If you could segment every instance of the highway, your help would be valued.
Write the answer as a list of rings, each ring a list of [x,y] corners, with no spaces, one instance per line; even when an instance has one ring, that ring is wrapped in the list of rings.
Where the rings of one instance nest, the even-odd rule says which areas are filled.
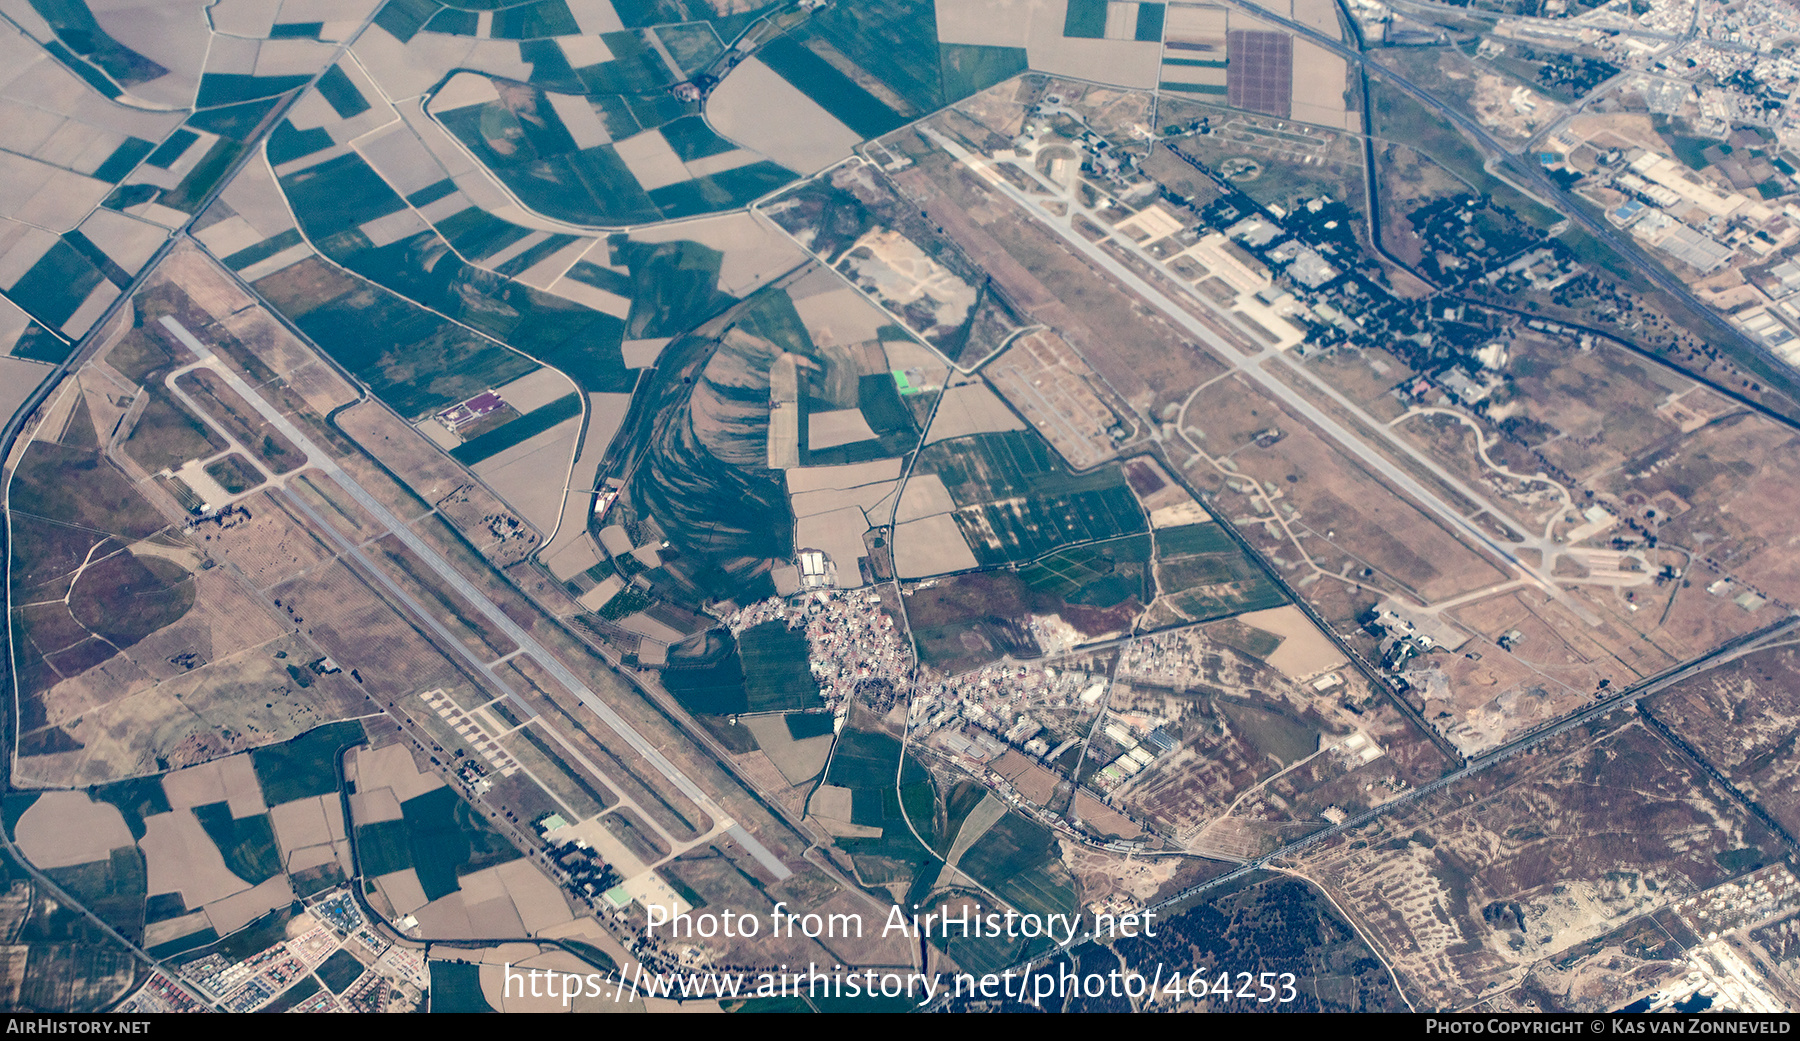
[[[1354,830],[1482,772],[1571,729],[1585,725],[1704,672],[1756,650],[1766,643],[1800,630],[1800,618],[1789,618],[1730,642],[1687,663],[1675,667],[1563,718],[1470,759],[1465,766],[1336,825],[1331,825],[1245,863],[1241,868],[1193,887],[1154,905],[1152,909],[1161,911],[1337,835]]]
[[[1800,631],[1800,617],[1791,616],[1758,631],[1746,634],[1686,663],[1674,667],[1533,732],[1513,740],[1469,760],[1465,766],[1334,825],[1330,825],[1252,859],[1231,870],[1143,908],[1161,915],[1207,892],[1231,884],[1327,840],[1355,830],[1449,788],[1563,733],[1603,718],[1620,709],[1634,707],[1638,701]],[[1010,966],[1015,973],[1057,956],[1055,951]],[[1091,932],[1078,935],[1064,948],[1075,946],[1092,938]],[[1721,776],[1701,759],[1701,765],[1714,779]],[[1767,816],[1751,803],[1751,812],[1764,821]],[[932,1007],[940,1007],[948,999],[939,999]],[[1677,747],[1692,755],[1681,741]],[[1787,832],[1776,829],[1785,839]]]
[[[245,148],[194,206],[190,218],[161,243],[127,284],[81,337],[72,344],[69,354],[49,371],[0,429],[0,458],[10,458],[24,427],[68,374],[77,370],[105,341],[109,327],[121,311],[131,306],[137,292],[147,284],[159,266],[247,162],[260,155],[260,135],[252,135]],[[32,866],[1,827],[0,845],[41,886],[69,908],[89,919],[130,953],[159,972],[204,1007],[217,1007],[175,972],[164,969],[164,963],[124,937]],[[264,118],[258,130],[262,133],[275,126],[340,58],[375,19],[379,4],[344,38],[327,62],[303,85],[287,92]],[[20,694],[17,669],[11,669],[12,722],[6,734],[9,781],[17,766],[17,727]],[[11,567],[10,514],[6,526],[6,562]],[[7,647],[8,663],[15,657],[10,626]],[[11,583],[7,584],[7,605],[11,609]],[[23,29],[9,16],[5,19],[23,34]],[[10,497],[10,476],[5,484],[5,494]]]
[[[560,661],[506,614],[419,535],[365,489],[291,421],[227,366],[215,365],[213,370],[273,427],[308,456],[313,466],[337,482],[354,500],[432,570],[451,589],[473,606],[477,611],[598,717],[680,792],[720,824],[730,818],[693,781]],[[726,824],[725,831],[779,880],[791,876],[791,870],[739,824]],[[159,322],[200,360],[213,364],[217,356],[172,317],[163,317]]]

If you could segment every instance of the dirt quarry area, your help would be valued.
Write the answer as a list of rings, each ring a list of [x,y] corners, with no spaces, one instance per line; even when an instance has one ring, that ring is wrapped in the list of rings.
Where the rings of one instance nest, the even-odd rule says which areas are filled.
[[[1718,801],[1695,766],[1635,719],[1594,737],[1588,729],[1557,736],[1527,756],[1519,756],[1363,828],[1335,837],[1304,856],[1301,863],[1361,925],[1380,953],[1434,1007],[1462,1007],[1521,978],[1533,964],[1618,928],[1627,919],[1682,900],[1730,876],[1720,857],[1753,846],[1774,852],[1778,841],[1735,805]]]
[[[1452,653],[1428,654],[1419,670],[1429,719],[1446,710],[1458,720],[1446,723],[1446,733],[1468,754],[1492,746],[1521,732],[1582,707],[1606,689],[1621,687],[1676,663],[1673,659],[1608,620],[1592,626],[1533,586],[1466,603],[1439,617],[1452,618],[1475,636]]]

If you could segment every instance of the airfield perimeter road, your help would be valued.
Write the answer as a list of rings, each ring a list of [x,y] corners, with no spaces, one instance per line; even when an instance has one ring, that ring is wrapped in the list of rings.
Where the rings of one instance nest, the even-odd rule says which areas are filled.
[[[965,148],[927,127],[919,131],[1045,226],[1188,333],[1207,344],[1226,366],[1244,373],[1285,406],[1308,421],[1370,469],[1406,493],[1413,500],[1507,565],[1511,565],[1589,624],[1600,624],[1591,611],[1571,598],[1548,577],[1493,538],[1390,459],[1260,364],[1271,356],[1289,360],[1284,352],[1269,350],[1247,357],[1224,342],[1217,332],[1074,229],[1067,219],[1057,220]],[[1368,421],[1370,429],[1465,498],[1496,516],[1505,516],[1482,496],[1378,422]],[[1362,411],[1329,387],[1322,387],[1329,397],[1355,417]],[[1311,375],[1296,365],[1303,376]]]
[[[559,660],[501,610],[411,528],[388,510],[247,382],[222,365],[213,369],[278,431],[312,460],[312,465],[328,475],[451,588],[476,608],[487,620],[591,710],[684,795],[720,823],[729,817],[705,792]],[[725,831],[779,880],[789,877],[793,872],[740,824],[732,823]],[[163,317],[160,323],[200,359],[213,362],[215,354],[172,317]]]
[[[310,520],[318,532],[334,544],[340,559],[381,586],[398,604],[437,636],[442,646],[461,657],[473,675],[486,678],[483,682],[513,703],[527,720],[539,715],[496,671],[495,665],[480,658],[465,643],[452,634],[440,617],[424,608],[384,570],[374,565],[335,527],[323,519],[314,508],[287,486],[289,478],[300,476],[309,467],[323,470],[329,459],[315,452],[316,446],[306,446],[307,464],[283,476],[271,478],[269,486],[280,489],[287,502]],[[227,451],[236,450],[251,460],[255,458],[210,412],[179,385],[180,376],[202,368],[225,379],[228,371],[206,358],[173,370],[164,377],[164,384],[190,411],[206,420],[229,445]],[[667,832],[635,799],[616,791],[623,805],[628,806],[664,838],[677,853],[699,842],[683,843]],[[555,729],[545,726],[545,732],[562,746],[563,754],[600,778],[608,775],[567,742]],[[521,762],[517,768],[571,815],[572,820],[581,815]],[[549,863],[541,849],[535,855]]]
[[[139,291],[150,280],[159,266],[246,163],[262,154],[254,134],[243,151],[195,205],[192,216],[163,242],[84,334],[73,345],[63,361],[55,365],[0,428],[0,459],[10,458],[25,424],[67,375],[79,368],[106,339],[106,332],[121,309],[129,307]],[[141,961],[153,967],[205,1008],[217,1007],[176,973],[164,970],[164,962],[124,937],[32,866],[4,829],[0,829],[0,847],[66,906],[80,912]],[[329,60],[304,85],[290,90],[261,122],[259,134],[275,126],[301,97],[305,96],[373,22],[382,5],[377,5],[354,30],[346,35]],[[8,733],[7,757],[10,775],[17,762],[17,743],[14,734]],[[14,702],[13,720],[17,721],[19,692],[15,670],[9,692]],[[7,563],[11,560],[10,525],[8,521]],[[10,478],[5,485],[7,495],[10,491]],[[9,631],[8,656],[10,662],[11,648]],[[7,598],[10,610],[10,583]]]
[[[1746,634],[1686,663],[1674,667],[1529,734],[1519,737],[1469,760],[1465,766],[1334,825],[1330,825],[1244,863],[1226,873],[1193,886],[1144,909],[1160,913],[1184,903],[1206,892],[1229,884],[1328,839],[1349,832],[1436,793],[1530,749],[1551,738],[1625,708],[1633,707],[1642,699],[1758,649],[1771,642],[1800,631],[1800,618],[1791,616],[1758,631]],[[1015,974],[1056,956],[1055,950],[1010,966]],[[1059,950],[1070,948],[1092,938],[1092,932],[1075,936]],[[1765,816],[1758,806],[1745,802],[1760,821]],[[940,1007],[947,999],[939,998],[932,1007]],[[1718,773],[1702,762],[1711,775]],[[1742,797],[1734,786],[1731,794]]]

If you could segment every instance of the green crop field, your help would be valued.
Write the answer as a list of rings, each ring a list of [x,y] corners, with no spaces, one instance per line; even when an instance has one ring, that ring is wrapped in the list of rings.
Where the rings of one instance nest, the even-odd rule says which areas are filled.
[[[718,35],[710,25],[704,22],[658,26],[653,30],[683,73],[690,75],[702,69],[723,52],[723,45]]]
[[[186,128],[180,128],[163,141],[146,159],[147,164],[166,170],[174,164],[198,138],[198,134]]]
[[[430,973],[430,1011],[437,1013],[486,1013],[496,1011],[485,1001],[480,982],[480,966],[475,964],[453,963],[433,960],[429,963]]]
[[[65,360],[73,350],[75,343],[62,340],[45,328],[34,319],[15,342],[11,352],[12,357],[57,364]]]
[[[648,30],[626,30],[599,34],[614,59],[575,70],[588,94],[627,95],[646,95],[661,94],[676,80],[652,43]]]
[[[317,242],[405,208],[407,203],[357,154],[350,153],[280,177],[281,187],[308,237]]]
[[[1072,543],[1106,540],[1144,529],[1142,513],[1128,487],[1122,484],[1112,488],[965,507],[956,511],[955,520],[982,565],[995,565],[1034,559]]]
[[[443,787],[402,803],[403,820],[411,861],[429,901],[457,891],[461,875],[517,859],[521,854],[450,788]]]
[[[686,710],[697,715],[728,715],[749,711],[744,671],[738,649],[733,648],[731,652],[710,665],[671,667],[663,671],[662,683]]]
[[[277,99],[269,98],[195,112],[186,122],[185,126],[213,133],[236,142],[246,142],[255,130],[275,107]]]
[[[855,789],[863,788],[876,789],[892,787],[898,771],[901,749],[899,740],[885,733],[860,730],[846,727],[840,735],[832,757],[827,783]]]
[[[254,886],[281,873],[281,862],[270,818],[267,813],[235,819],[227,802],[219,802],[196,807],[192,811],[224,858],[226,867],[235,875]]]
[[[1154,535],[1158,557],[1156,579],[1158,588],[1183,612],[1197,620],[1221,618],[1280,605],[1288,601],[1276,585],[1250,560],[1217,523],[1207,522],[1156,531]]]
[[[257,1014],[274,1014],[284,1012],[299,1005],[319,992],[321,985],[315,977],[308,976],[301,979],[267,1004],[257,1010]]]
[[[1119,573],[1121,564],[1141,564],[1149,558],[1150,541],[1148,536],[1139,534],[1060,550],[1021,566],[1018,574],[1033,589],[1069,599]],[[1135,590],[1142,569],[1133,568],[1127,580]],[[1081,597],[1078,602],[1098,602],[1089,597]]]
[[[332,954],[316,971],[319,978],[334,994],[340,994],[360,977],[365,969],[363,963],[347,950],[340,949]]]
[[[790,713],[783,717],[790,737],[796,741],[832,734],[834,728],[834,719],[830,713]]]
[[[498,252],[531,234],[529,229],[498,218],[476,207],[470,207],[438,222],[436,228],[440,235],[465,258],[478,261]]]
[[[666,221],[739,208],[791,182],[795,176],[793,172],[771,161],[762,161],[698,177],[652,190],[649,195]]]
[[[331,66],[318,80],[316,89],[340,118],[348,119],[369,110],[370,106],[357,87],[352,83],[340,64]]]
[[[1028,58],[1025,48],[943,44],[940,51],[944,94],[947,99],[957,99],[977,93],[1027,70]]]
[[[814,707],[820,703],[819,686],[810,669],[808,644],[804,630],[788,630],[784,622],[768,622],[746,631],[738,638],[749,712],[790,711]]]
[[[1061,864],[1057,841],[1049,829],[1010,810],[963,854],[958,866],[1022,912],[1043,915],[1066,913],[1075,909],[1076,895],[1073,881]]]
[[[1107,12],[1107,0],[1069,0],[1066,10],[1063,37],[1068,38],[1101,39],[1104,35]]]
[[[1140,42],[1162,42],[1163,32],[1165,17],[1165,3],[1139,3],[1134,38]]]
[[[774,163],[764,161],[645,190],[611,143],[578,149],[544,94],[514,86],[499,100],[440,113],[439,120],[530,207],[552,217],[589,225],[616,226],[679,218],[739,207],[793,180],[796,174]],[[603,34],[624,41],[626,49],[614,52],[616,60],[578,70],[591,104],[597,105],[615,141],[657,128],[683,162],[721,153],[736,147],[711,133],[692,105],[685,105],[664,94],[666,68],[659,55],[633,33]],[[465,249],[449,227],[441,227],[467,258],[485,255]]]
[[[1172,594],[1171,598],[1175,605],[1192,618],[1203,619],[1233,616],[1282,605],[1288,600],[1273,583],[1260,575],[1233,583],[1227,589],[1207,591],[1185,591]]]
[[[222,258],[222,262],[234,271],[239,271],[283,251],[301,243],[302,237],[297,229],[290,229],[264,240],[253,246],[247,247]]]
[[[283,314],[402,415],[416,418],[523,375],[538,366],[532,360],[442,319],[386,289],[330,268],[311,258],[258,281],[257,288]]]
[[[152,152],[156,146],[151,142],[135,137],[130,137],[115,149],[93,174],[94,179],[115,183],[122,179]]]
[[[145,917],[146,925],[162,921],[172,920],[184,916],[189,910],[182,895],[178,891],[150,896],[146,902]]]
[[[780,287],[770,287],[748,298],[735,314],[737,325],[744,330],[790,352],[811,355],[815,349],[810,336],[788,293]]]
[[[581,396],[572,393],[488,432],[463,443],[450,451],[452,458],[465,465],[473,465],[526,441],[581,413]]]
[[[160,959],[170,958],[218,943],[219,937],[215,930],[209,926],[191,934],[148,948],[147,952],[153,957]]]
[[[286,743],[258,748],[251,753],[253,768],[268,805],[275,806],[298,799],[338,793],[341,784],[337,766],[337,756],[340,749],[364,743],[365,738],[361,724],[353,720],[326,724]]]
[[[35,14],[49,24],[59,40],[120,84],[129,87],[164,76],[168,70],[115,39],[101,27],[83,0],[34,0],[31,6]],[[116,96],[118,91],[114,87],[108,96]]]
[[[1236,550],[1237,546],[1217,523],[1208,522],[1158,530],[1154,535],[1158,555],[1165,558],[1193,554],[1211,553]]]
[[[90,798],[112,804],[119,809],[134,839],[142,839],[146,833],[144,818],[172,810],[159,777],[146,777],[115,782],[89,789]]]
[[[356,827],[356,844],[360,870],[364,877],[373,878],[412,867],[411,851],[407,838],[407,828],[404,821],[386,821]]]
[[[981,61],[953,68],[947,50],[939,44],[934,0],[862,0],[854,4],[834,4],[817,13],[797,35],[824,45],[855,64],[866,76],[878,81],[905,102],[899,116],[909,119],[939,109],[991,84],[996,70],[979,68]],[[979,71],[982,75],[963,78],[958,72]],[[1019,51],[1019,71],[1023,69],[1023,52]],[[986,51],[1004,51],[1010,48],[980,48]],[[1002,59],[1009,68],[1013,59]]]
[[[819,55],[787,35],[771,41],[758,51],[758,57],[765,64],[861,137],[878,137],[903,125],[906,119]]]
[[[7,289],[7,296],[45,326],[58,329],[73,316],[88,295],[106,276],[80,251],[66,241],[58,240]]]
[[[724,258],[721,252],[691,241],[652,244],[634,242],[621,236],[611,241],[612,263],[626,267],[630,277],[621,286],[609,285],[594,274],[583,279],[598,287],[625,295],[633,301],[626,319],[625,337],[637,339],[679,335],[728,308],[736,300],[718,290],[718,275]]]
[[[918,470],[939,475],[959,508],[954,517],[982,565],[1030,561],[1075,543],[1105,540],[1145,530],[1143,513],[1117,466],[1076,477],[1064,469],[1041,438],[1027,432],[1016,431],[955,439],[927,447],[919,453]]]
[[[198,107],[206,108],[274,97],[305,84],[311,77],[304,75],[255,76],[240,74],[206,73],[202,75],[196,103]]]
[[[564,0],[536,0],[517,6],[505,7],[495,12],[490,32],[491,38],[520,40],[578,34],[580,29]]]
[[[1122,474],[1110,467],[1085,476],[1070,476],[1041,437],[1025,430],[974,435],[940,442],[921,450],[918,464],[922,472],[938,473],[958,506],[1032,495],[1054,495],[1106,489],[1124,485]]]
[[[107,859],[69,867],[50,869],[44,873],[60,887],[66,890],[97,916],[133,942],[142,943],[146,912],[147,880],[145,859],[136,846],[125,846],[112,851]]]

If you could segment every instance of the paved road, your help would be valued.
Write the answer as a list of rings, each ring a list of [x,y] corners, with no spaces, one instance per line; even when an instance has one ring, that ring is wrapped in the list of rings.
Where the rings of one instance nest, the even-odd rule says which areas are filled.
[[[1753,652],[1764,645],[1800,631],[1800,618],[1791,616],[1764,629],[1739,637],[1704,655],[1666,671],[1547,726],[1502,745],[1469,761],[1465,766],[1335,825],[1330,825],[1244,863],[1226,873],[1189,888],[1144,909],[1160,913],[1205,893],[1229,884],[1331,838],[1347,833],[1450,787],[1572,729],[1583,726],[1706,671]],[[1040,957],[1010,966],[1015,973],[1029,966],[1040,964]],[[1079,945],[1093,936],[1088,933],[1075,937],[1069,946]],[[942,1006],[944,998],[933,1004]]]
[[[214,370],[274,427],[307,455],[311,464],[332,478],[373,517],[438,575],[450,588],[476,608],[484,618],[579,699],[680,792],[720,823],[729,816],[694,782],[551,653],[509,617],[413,530],[371,495],[293,423],[237,374],[221,365]],[[751,834],[734,822],[726,831],[779,880],[787,878],[793,872]],[[211,362],[217,356],[172,317],[163,317],[159,322],[198,358]]]
[[[1678,35],[1632,26],[1606,24],[1589,20],[1544,18],[1520,15],[1505,15],[1499,20],[1542,29],[1552,33],[1567,34],[1566,40],[1573,43],[1575,31],[1586,29],[1627,37],[1676,43],[1688,42],[1696,38],[1691,18],[1689,30]],[[1463,19],[1472,14],[1468,7],[1422,0],[1385,0],[1393,10],[1425,18],[1440,17]],[[1709,39],[1702,42],[1722,49],[1754,53],[1758,49],[1751,45]]]
[[[1518,180],[1529,185],[1541,198],[1562,200],[1565,215],[1629,263],[1658,288],[1681,301],[1711,330],[1715,341],[1730,345],[1733,351],[1755,357],[1781,373],[1789,367],[1695,297],[1687,284],[1624,237],[1619,236],[1611,225],[1582,206],[1535,161],[1524,161],[1477,121],[1437,98],[1434,93],[1334,36],[1328,35],[1250,0],[1239,0],[1241,5],[1273,23],[1375,73],[1472,137]]]
[[[1358,435],[1344,428],[1341,423],[1259,363],[1276,355],[1341,407],[1359,415],[1361,410],[1282,352],[1268,351],[1247,357],[1222,339],[1217,332],[1073,228],[1067,219],[1059,220],[1039,209],[1031,198],[985,167],[980,159],[947,138],[921,126],[919,130],[1022,207],[1029,214],[1215,352],[1227,366],[1237,369],[1290,409],[1314,425],[1348,453],[1507,566],[1515,568],[1591,624],[1599,623],[1591,611],[1573,600],[1538,569],[1519,558],[1512,547],[1500,543]],[[1376,420],[1368,418],[1369,428],[1480,508],[1500,517],[1503,513]],[[1077,207],[1073,200],[1067,200],[1072,215]]]
[[[1800,619],[1790,618],[1771,627],[1735,640],[1709,653],[1670,670],[1531,733],[1515,739],[1470,760],[1464,767],[1338,824],[1314,832],[1265,855],[1247,862],[1241,867],[1160,902],[1152,909],[1162,910],[1340,834],[1351,831],[1460,782],[1574,728],[1588,724],[1619,709],[1632,707],[1640,700],[1753,651],[1765,643],[1800,630]]]

